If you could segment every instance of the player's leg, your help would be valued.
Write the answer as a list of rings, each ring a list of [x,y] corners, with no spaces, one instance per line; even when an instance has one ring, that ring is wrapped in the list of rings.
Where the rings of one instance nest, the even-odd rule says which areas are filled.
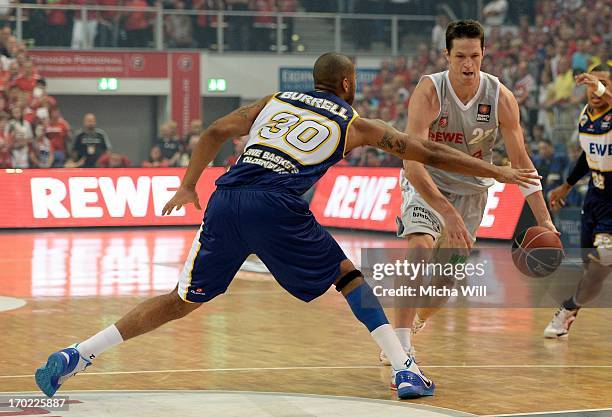
[[[583,305],[597,296],[605,279],[609,275],[612,262],[612,211],[607,201],[601,202],[587,194],[583,208],[583,212],[581,220],[581,247],[585,270],[574,294],[563,302],[544,330],[544,337],[549,338],[567,337],[571,326],[575,320],[580,309]]]
[[[367,328],[372,337],[389,361],[393,369],[392,373],[391,388],[398,390],[398,398],[415,398],[433,395],[436,385],[424,375],[418,367],[413,357],[407,355],[405,350],[392,327],[389,323],[382,307],[372,290],[361,274],[347,258],[340,265],[340,274],[334,283],[336,290],[342,293],[356,318]]]
[[[232,201],[216,195],[210,199],[203,223],[195,237],[181,273],[177,287],[169,293],[149,299],[139,304],[114,324],[82,342],[61,350],[50,355],[45,365],[37,369],[35,377],[37,385],[47,396],[52,396],[67,379],[84,370],[103,352],[129,339],[151,331],[168,322],[186,316],[204,303],[225,292],[231,281],[249,252],[236,229],[231,212]]]
[[[297,197],[281,194],[253,191],[243,203],[242,224],[249,232],[244,234],[248,244],[259,257],[282,287],[295,297],[303,301],[308,302],[322,295],[335,283],[338,291],[342,292],[355,316],[366,326],[381,349],[392,359],[395,378],[399,386],[398,394],[402,399],[434,394],[435,385],[421,374],[416,364],[403,350],[381,306],[370,287],[365,281],[361,272],[356,269],[330,234],[316,222],[306,203]],[[248,209],[250,205],[254,207],[251,214]]]
[[[411,339],[411,335],[413,331],[413,326],[418,323],[419,329],[423,327],[423,323],[417,315],[417,305],[410,306],[410,303],[417,300],[411,299],[403,299],[398,302],[394,309],[395,325],[395,331],[405,351],[409,353],[413,351]],[[423,262],[427,262],[431,259],[435,245],[434,238],[430,233],[413,233],[405,236],[407,251],[407,258],[408,262],[415,264]],[[418,285],[422,284],[422,277],[416,277],[416,279],[406,282],[398,279],[398,285]],[[384,355],[380,355],[381,362],[386,363]]]

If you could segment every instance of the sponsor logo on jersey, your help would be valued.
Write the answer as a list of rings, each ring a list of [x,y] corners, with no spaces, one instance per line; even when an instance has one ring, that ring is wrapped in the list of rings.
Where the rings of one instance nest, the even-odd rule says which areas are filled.
[[[491,105],[487,104],[479,104],[478,107],[478,111],[476,121],[479,122],[490,122]]]
[[[438,124],[440,128],[445,128],[448,124],[448,118],[445,114],[445,116],[441,117],[438,123]]]
[[[439,132],[441,131],[435,132],[429,131],[429,140],[436,142],[443,142],[460,144],[464,143],[464,136],[463,132]]]

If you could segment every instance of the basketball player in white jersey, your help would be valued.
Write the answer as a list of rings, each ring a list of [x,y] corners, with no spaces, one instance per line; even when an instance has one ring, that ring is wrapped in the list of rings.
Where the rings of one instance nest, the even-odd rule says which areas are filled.
[[[514,168],[534,168],[525,148],[519,116],[519,107],[513,95],[496,77],[480,71],[484,50],[484,30],[478,22],[471,20],[450,22],[446,31],[446,56],[449,66],[447,71],[423,76],[410,99],[406,132],[417,137],[425,137],[491,163],[492,149],[499,131],[503,137],[507,153]],[[434,248],[457,248],[460,259],[464,259],[475,241],[475,235],[482,219],[487,199],[487,189],[495,182],[491,179],[456,174],[430,167],[414,161],[404,161],[402,180],[403,203],[398,225],[398,236],[405,238],[409,252],[409,261],[415,262],[430,258]],[[398,307],[395,316],[396,331],[406,352],[412,351],[411,334],[423,327],[427,318],[436,308],[421,308],[416,318],[416,308]],[[521,189],[539,225],[556,232],[541,191],[542,187],[538,185]],[[445,299],[436,299],[437,305],[444,303]],[[381,352],[381,362],[387,363],[385,356]]]

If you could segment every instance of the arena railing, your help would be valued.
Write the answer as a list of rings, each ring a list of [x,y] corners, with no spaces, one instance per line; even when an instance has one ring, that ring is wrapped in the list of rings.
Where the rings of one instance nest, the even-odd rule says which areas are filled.
[[[147,33],[140,33],[141,44],[135,45],[128,35],[119,19],[104,27],[110,31],[110,41],[100,42],[96,39],[91,39],[91,34],[82,24],[81,49],[131,48],[161,50],[168,49],[207,49],[213,52],[252,52],[317,54],[326,51],[333,51],[380,56],[393,56],[416,51],[416,42],[429,40],[435,20],[434,15],[406,15],[315,13],[309,12],[283,13],[188,10],[172,10],[155,7],[138,8],[113,6],[47,5],[20,4],[11,6],[12,14],[9,20],[13,26],[16,38],[28,41],[31,48],[71,48],[72,33],[69,25],[63,29],[58,27],[51,28],[44,20],[50,11],[65,11],[71,14],[73,20],[85,21],[91,12],[118,12],[123,18],[134,12],[144,13],[151,26]],[[173,25],[181,22],[175,17],[190,17],[193,30],[191,36],[184,44],[177,43],[169,29]],[[208,27],[196,27],[197,18],[207,20]],[[62,44],[58,44],[57,39],[63,39]],[[55,33],[52,41],[49,33]],[[186,29],[179,26],[178,31]]]

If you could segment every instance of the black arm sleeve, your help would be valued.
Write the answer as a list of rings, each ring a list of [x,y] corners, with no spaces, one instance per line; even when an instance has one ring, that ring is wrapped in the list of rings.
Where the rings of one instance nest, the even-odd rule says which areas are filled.
[[[572,171],[569,175],[566,181],[569,185],[574,186],[584,175],[588,173],[590,169],[588,165],[586,157],[586,153],[583,151],[576,163]]]

